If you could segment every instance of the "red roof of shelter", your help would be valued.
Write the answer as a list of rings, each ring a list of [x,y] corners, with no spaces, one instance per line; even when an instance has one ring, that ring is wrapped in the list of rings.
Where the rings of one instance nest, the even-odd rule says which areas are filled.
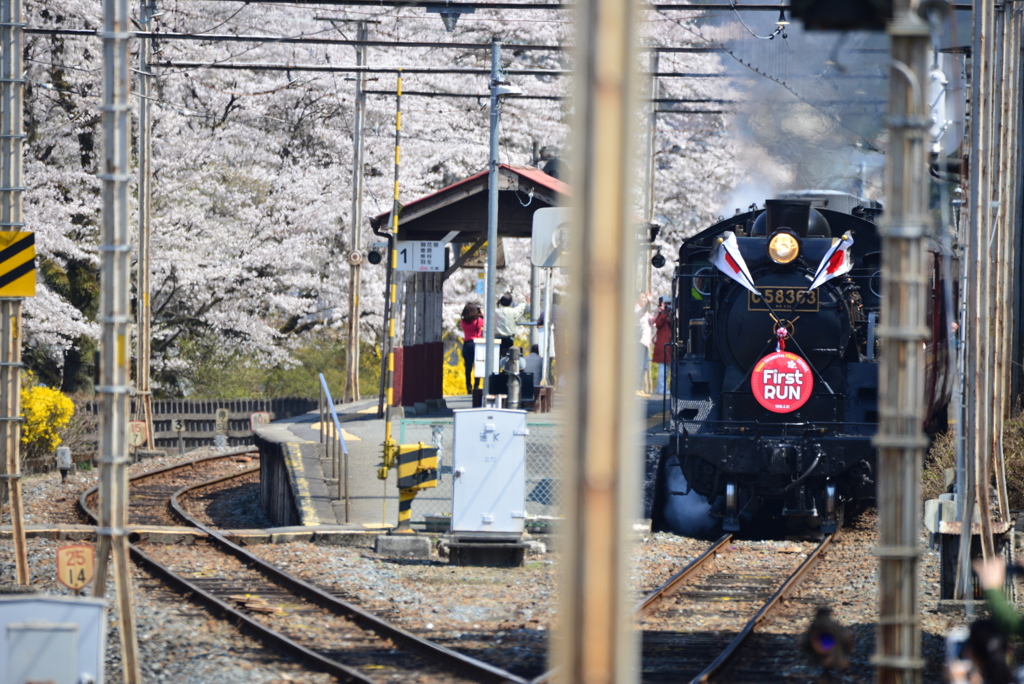
[[[454,240],[460,242],[475,239],[487,229],[487,207],[489,180],[489,170],[485,170],[435,192],[415,199],[403,205],[399,217],[399,227],[405,239],[435,239],[452,231],[465,233]],[[559,205],[561,199],[570,195],[569,185],[533,167],[500,164],[498,168],[499,178],[499,235],[507,237],[530,237],[533,213],[536,209]],[[389,224],[390,211],[376,217],[385,227]]]

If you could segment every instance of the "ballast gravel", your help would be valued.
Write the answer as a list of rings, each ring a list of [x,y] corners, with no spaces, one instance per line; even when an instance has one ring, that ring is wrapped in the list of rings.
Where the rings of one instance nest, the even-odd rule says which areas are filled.
[[[557,542],[539,534],[549,552],[528,554],[524,567],[506,569],[449,567],[442,545],[436,544],[429,562],[377,557],[370,536],[362,546],[318,546],[296,543],[253,547],[256,553],[283,568],[413,632],[528,678],[546,671],[550,629],[557,626],[557,552],[549,551]],[[333,682],[328,675],[308,672],[294,662],[263,647],[132,566],[136,622],[145,681],[232,684],[236,682]],[[870,658],[875,648],[874,633],[877,615],[877,560],[870,552],[877,542],[873,511],[857,518],[833,544],[825,559],[756,638],[771,645],[771,656],[783,682],[816,682],[822,674],[802,656],[796,644],[819,604],[832,605],[834,618],[853,629],[857,639],[849,671],[831,674],[834,682],[865,682],[874,679]],[[638,600],[706,549],[709,541],[639,531],[631,560],[632,598]],[[963,618],[938,611],[938,555],[922,533],[919,595],[927,681],[940,681],[945,634]],[[61,485],[59,474],[26,478],[24,487],[28,524],[79,522],[75,501],[82,490],[96,483],[95,474],[78,473],[70,485]],[[232,527],[255,527],[252,482],[239,486],[236,497],[226,490],[211,498],[205,512],[213,521],[228,520]],[[29,548],[33,586],[45,593],[64,595],[71,593],[54,580],[56,542],[31,538]],[[798,563],[815,545],[798,541],[734,541],[769,559]],[[113,584],[108,581],[109,616],[107,682],[122,681]],[[0,541],[0,584],[14,584],[13,544]],[[133,465],[132,470],[150,470],[182,459],[175,457]],[[208,455],[206,451],[189,453],[186,458]]]

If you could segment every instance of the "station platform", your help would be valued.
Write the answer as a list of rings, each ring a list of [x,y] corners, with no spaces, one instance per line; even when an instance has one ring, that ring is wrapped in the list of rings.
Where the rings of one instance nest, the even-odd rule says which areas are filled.
[[[264,457],[260,461],[279,460],[279,467],[264,467],[260,478],[264,498],[292,499],[270,518],[277,525],[366,532],[387,529],[397,524],[398,494],[395,469],[391,469],[385,482],[376,477],[382,461],[385,421],[377,418],[377,400],[372,399],[336,406],[348,453],[348,488],[347,507],[325,447],[320,442],[319,414],[314,412],[278,421],[259,429],[263,452],[268,441],[280,445],[278,456]],[[471,408],[471,396],[445,397],[446,407],[430,410],[424,407],[392,422],[393,437],[400,445],[419,442],[439,448],[439,487],[419,492],[412,505],[413,528],[444,533],[451,510],[452,472],[452,423],[454,410]],[[561,513],[557,483],[560,479],[561,459],[566,447],[558,397],[551,413],[526,413],[530,435],[527,439],[527,518],[542,521],[557,518]],[[637,397],[644,419],[644,441],[649,447],[667,442],[667,434],[663,433],[662,397]]]

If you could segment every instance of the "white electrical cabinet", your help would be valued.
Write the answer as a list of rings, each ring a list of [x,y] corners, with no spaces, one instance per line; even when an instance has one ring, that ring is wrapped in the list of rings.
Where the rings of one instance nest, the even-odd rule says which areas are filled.
[[[451,532],[480,532],[523,533],[525,524],[525,439],[528,434],[525,411],[518,410],[481,408],[454,411],[454,420],[452,512]]]
[[[51,682],[55,684],[102,684],[105,649],[105,625],[106,599],[32,595],[0,597],[0,639],[0,680],[9,684],[24,684],[34,682]]]

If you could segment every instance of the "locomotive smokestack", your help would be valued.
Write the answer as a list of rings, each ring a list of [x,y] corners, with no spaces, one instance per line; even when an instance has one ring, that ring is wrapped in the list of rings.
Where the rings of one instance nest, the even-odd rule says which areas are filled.
[[[767,235],[771,235],[776,231],[782,228],[788,228],[801,237],[807,237],[811,203],[811,200],[783,199],[775,199],[765,201],[767,220]]]

